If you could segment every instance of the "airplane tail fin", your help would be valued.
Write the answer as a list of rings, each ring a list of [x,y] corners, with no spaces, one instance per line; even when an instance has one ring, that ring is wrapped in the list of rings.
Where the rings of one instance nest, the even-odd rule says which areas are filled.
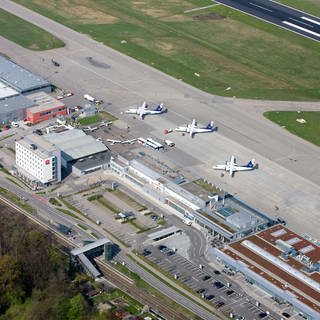
[[[213,129],[214,127],[214,123],[212,120],[207,126],[206,128],[209,129]]]
[[[163,103],[162,103],[158,105],[156,109],[153,110],[155,111],[162,111],[163,109]]]
[[[247,163],[246,167],[251,168],[253,168],[256,164],[256,163],[255,159],[251,159],[253,160],[250,160],[248,164]]]

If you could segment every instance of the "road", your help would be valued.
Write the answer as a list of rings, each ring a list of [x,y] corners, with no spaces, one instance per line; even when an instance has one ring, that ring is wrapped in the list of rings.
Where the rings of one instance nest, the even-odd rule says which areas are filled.
[[[320,102],[298,102],[260,101],[218,97],[203,92],[120,53],[98,42],[37,14],[8,0],[2,0],[0,6],[3,8],[43,28],[62,39],[67,45],[63,48],[41,52],[33,52],[20,47],[1,37],[0,42],[0,51],[10,56],[18,63],[50,80],[59,87],[70,89],[75,93],[74,102],[84,102],[81,97],[87,92],[108,102],[107,110],[113,113],[130,125],[132,135],[143,136],[153,135],[164,139],[163,129],[180,125],[196,117],[200,123],[213,119],[218,126],[218,133],[198,135],[192,140],[177,133],[171,134],[170,139],[176,143],[177,148],[165,154],[173,163],[196,176],[202,176],[238,196],[251,205],[271,215],[278,214],[288,220],[288,226],[302,233],[308,233],[316,237],[320,224],[320,175],[315,174],[318,170],[320,162],[319,152],[320,148],[292,135],[282,128],[264,119],[263,112],[269,110],[320,110]],[[221,177],[219,173],[211,169],[214,164],[224,162],[231,154],[235,155],[240,163],[254,157],[259,165],[259,169],[249,173],[238,174],[233,179],[228,176]],[[119,113],[129,106],[144,101],[153,102],[164,102],[169,108],[167,115],[148,117],[143,121]],[[96,61],[107,64],[110,68],[100,68],[89,63],[87,57],[91,57]],[[51,61],[53,57],[62,64],[60,68],[53,67]]]
[[[215,1],[260,19],[276,25],[317,41],[320,41],[320,19],[309,14],[278,3],[271,0],[268,1],[264,0],[215,0]]]

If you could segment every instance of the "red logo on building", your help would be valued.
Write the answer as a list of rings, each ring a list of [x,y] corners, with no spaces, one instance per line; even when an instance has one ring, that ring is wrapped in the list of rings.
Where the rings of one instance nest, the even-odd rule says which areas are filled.
[[[45,159],[45,164],[48,165],[50,164],[50,160],[48,158],[46,161]]]

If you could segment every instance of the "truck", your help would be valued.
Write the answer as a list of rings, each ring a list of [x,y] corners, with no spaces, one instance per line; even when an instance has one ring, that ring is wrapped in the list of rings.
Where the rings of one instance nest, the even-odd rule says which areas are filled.
[[[90,102],[95,104],[98,105],[103,103],[103,100],[102,100],[95,98],[88,94],[84,94],[83,98],[84,96],[84,100],[85,99]]]

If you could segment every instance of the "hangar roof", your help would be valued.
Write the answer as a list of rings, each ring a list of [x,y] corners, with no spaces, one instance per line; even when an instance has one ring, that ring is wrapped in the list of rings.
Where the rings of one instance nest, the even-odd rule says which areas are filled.
[[[15,90],[8,86],[4,83],[0,81],[0,100],[3,99],[13,96],[20,94]]]
[[[4,82],[20,92],[23,92],[43,87],[47,87],[51,84],[48,81],[34,74],[20,66],[0,55],[0,79]]]
[[[58,133],[53,133],[43,136],[44,139],[48,141],[57,146],[57,148],[61,150],[63,157],[68,161],[75,160],[89,156],[101,152],[109,150],[102,142],[96,140],[91,136],[85,134],[82,130],[74,129]]]
[[[1,100],[0,101],[0,113],[5,113],[12,112],[16,110],[19,110],[31,107],[35,105],[34,102],[33,102],[22,95],[16,95],[18,96],[14,96]]]

